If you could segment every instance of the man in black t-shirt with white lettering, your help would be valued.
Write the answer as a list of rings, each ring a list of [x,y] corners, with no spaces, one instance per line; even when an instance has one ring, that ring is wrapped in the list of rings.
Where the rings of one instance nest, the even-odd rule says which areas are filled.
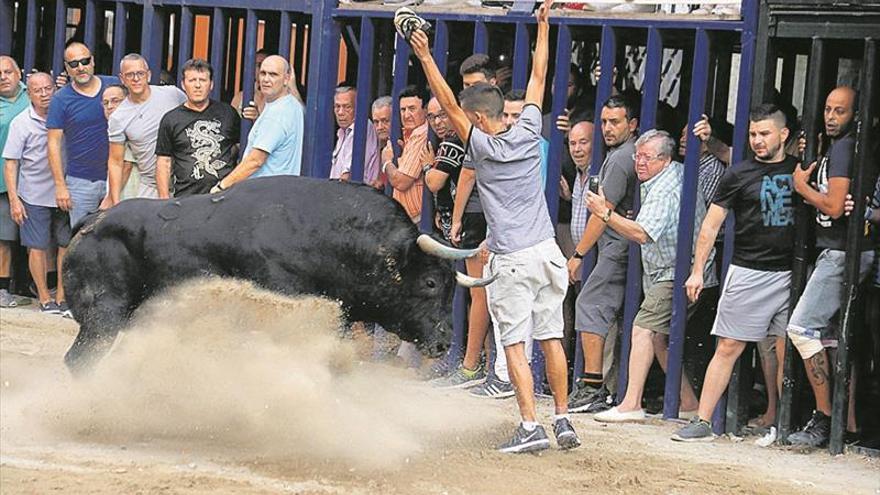
[[[828,442],[831,420],[830,365],[825,347],[836,347],[837,336],[832,324],[841,305],[845,270],[848,219],[844,214],[846,196],[849,191],[853,171],[855,90],[848,87],[838,87],[829,93],[824,110],[825,132],[831,143],[826,153],[806,169],[797,168],[794,172],[795,189],[807,202],[816,208],[816,247],[820,252],[813,271],[793,312],[788,327],[788,334],[804,361],[808,378],[815,396],[816,406],[812,417],[802,430],[789,436],[788,441],[793,445],[820,447]],[[859,247],[860,263],[860,281],[865,278],[871,267],[874,255],[871,244],[864,237]],[[809,183],[813,170],[817,171],[815,186]],[[849,423],[846,429],[852,433],[857,425]]]
[[[700,230],[691,274],[686,284],[689,300],[696,301],[702,291],[704,267],[727,214],[732,211],[735,216],[735,235],[733,259],[729,267],[712,332],[718,339],[714,355],[707,369],[699,404],[698,415],[691,423],[674,434],[672,440],[693,442],[713,440],[714,436],[710,420],[719,399],[726,389],[735,363],[749,342],[760,342],[770,335],[777,336],[777,354],[780,362],[788,316],[794,217],[792,205],[793,181],[791,172],[796,165],[796,158],[784,154],[784,144],[789,134],[785,114],[776,105],[764,104],[753,109],[750,114],[749,143],[755,157],[736,164],[725,171]]]
[[[205,60],[191,59],[185,63],[182,69],[183,78],[182,85],[188,99],[185,103],[165,114],[160,123],[156,145],[157,165],[156,179],[159,198],[179,197],[197,194],[206,194],[235,167],[237,160],[241,118],[231,105],[209,99],[213,86],[213,69]]]

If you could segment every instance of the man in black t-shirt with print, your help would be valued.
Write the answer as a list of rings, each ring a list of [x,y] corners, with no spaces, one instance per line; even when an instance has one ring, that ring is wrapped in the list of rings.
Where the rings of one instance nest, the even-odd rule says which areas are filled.
[[[792,206],[793,181],[791,172],[796,165],[796,158],[784,155],[784,144],[789,133],[784,113],[776,105],[764,104],[753,109],[750,114],[749,143],[755,157],[736,164],[725,171],[700,230],[691,274],[686,284],[689,300],[696,301],[703,288],[703,271],[719,231],[731,210],[735,216],[735,235],[733,259],[729,267],[712,332],[719,338],[714,355],[707,369],[699,404],[698,415],[691,423],[674,434],[672,439],[679,441],[711,441],[714,437],[710,421],[717,403],[727,386],[735,363],[749,342],[760,342],[770,335],[777,336],[777,355],[782,353],[788,315],[793,237],[794,213]]]
[[[789,436],[788,441],[793,445],[820,447],[827,443],[830,431],[831,402],[829,360],[825,347],[836,347],[836,334],[832,324],[841,304],[845,274],[846,244],[848,221],[844,214],[846,196],[849,191],[853,169],[855,91],[848,87],[838,87],[829,93],[824,108],[825,133],[831,142],[827,152],[805,170],[798,167],[794,172],[794,188],[807,202],[816,208],[816,247],[820,252],[813,271],[793,312],[788,327],[788,334],[804,361],[808,378],[815,396],[816,406],[812,417],[802,430]],[[860,280],[864,279],[871,267],[874,254],[867,238],[863,238],[860,247]],[[817,171],[815,186],[809,183],[813,170]],[[854,421],[847,426],[848,431],[855,431]]]
[[[157,186],[159,198],[180,197],[198,194],[206,194],[235,167],[237,160],[241,118],[231,105],[209,99],[213,86],[211,65],[200,59],[191,59],[185,63],[182,69],[183,78],[182,85],[188,100],[164,115],[160,123],[156,145],[157,165]]]

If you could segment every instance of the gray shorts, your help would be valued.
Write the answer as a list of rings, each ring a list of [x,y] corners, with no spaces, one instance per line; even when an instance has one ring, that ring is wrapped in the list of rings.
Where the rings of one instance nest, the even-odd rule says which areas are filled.
[[[19,236],[19,232],[18,225],[12,220],[9,201],[8,198],[8,193],[0,193],[0,241],[5,241],[12,242],[18,240]]]
[[[787,331],[813,339],[821,339],[826,346],[836,346],[837,335],[836,331],[837,327],[833,321],[840,307],[845,275],[845,251],[825,249],[820,254],[816,261],[814,269],[796,306],[792,313]],[[863,251],[861,255],[859,281],[863,281],[867,276],[871,268],[874,256],[874,251]]]
[[[565,259],[555,241],[551,238],[531,247],[507,254],[493,254],[489,263],[489,273],[498,274],[498,279],[487,287],[489,308],[493,321],[498,328],[502,345],[508,346],[527,341],[529,337],[538,340],[562,338],[564,325],[562,307],[568,285],[568,276]]]
[[[765,339],[768,335],[785,336],[788,318],[791,278],[791,271],[783,271],[777,272],[756,270],[730,264],[724,287],[718,303],[718,310],[711,335],[747,342],[759,342]]]
[[[585,283],[577,298],[575,313],[575,329],[580,332],[585,332],[605,337],[620,315],[623,306],[626,286],[628,243],[617,241],[600,246],[597,262]]]

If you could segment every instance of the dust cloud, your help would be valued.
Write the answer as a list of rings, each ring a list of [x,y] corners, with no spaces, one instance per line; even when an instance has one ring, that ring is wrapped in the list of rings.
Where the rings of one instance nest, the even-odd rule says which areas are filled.
[[[167,441],[182,445],[233,449],[246,455],[293,457],[307,461],[340,461],[367,467],[389,467],[428,449],[440,448],[505,422],[498,410],[458,393],[433,390],[401,370],[360,360],[351,341],[340,338],[341,312],[337,303],[314,297],[289,298],[257,288],[248,283],[224,279],[198,280],[175,288],[146,304],[109,354],[87,378],[74,380],[56,370],[28,386],[28,393],[15,395],[15,406],[5,405],[5,420],[15,418],[60,439],[103,442]],[[4,428],[7,438],[16,428]]]

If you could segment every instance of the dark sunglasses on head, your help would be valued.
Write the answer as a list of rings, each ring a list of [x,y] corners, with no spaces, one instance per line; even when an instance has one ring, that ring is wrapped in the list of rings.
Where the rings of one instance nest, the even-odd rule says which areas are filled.
[[[90,56],[85,58],[77,60],[65,61],[65,64],[69,66],[70,68],[74,69],[80,66],[80,65],[87,66],[91,64],[92,57]]]

